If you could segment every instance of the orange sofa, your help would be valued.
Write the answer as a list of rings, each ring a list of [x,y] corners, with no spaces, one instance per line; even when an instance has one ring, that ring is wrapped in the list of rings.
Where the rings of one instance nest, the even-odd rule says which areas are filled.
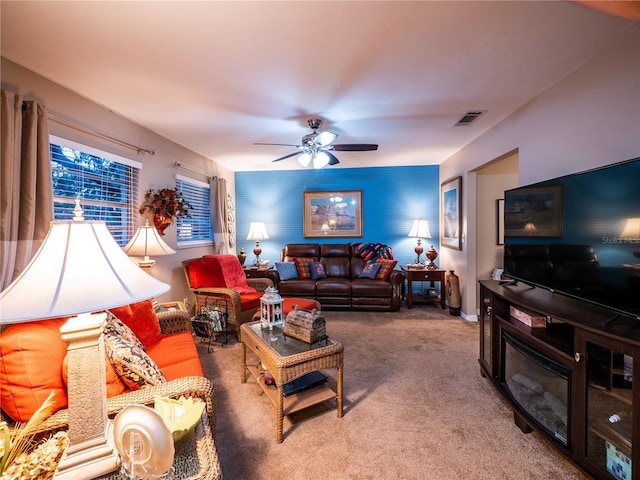
[[[108,406],[108,415],[112,416],[131,403],[152,405],[154,395],[177,398],[182,395],[198,397],[205,401],[211,427],[215,436],[215,418],[213,385],[204,375],[192,333],[189,315],[185,312],[171,311],[156,313],[152,300],[109,310],[103,338],[105,343]],[[0,404],[3,414],[18,422],[26,422],[53,390],[56,411],[46,422],[41,430],[56,430],[68,425],[66,378],[66,362],[67,344],[62,341],[59,330],[67,319],[60,318],[6,326],[0,335]]]

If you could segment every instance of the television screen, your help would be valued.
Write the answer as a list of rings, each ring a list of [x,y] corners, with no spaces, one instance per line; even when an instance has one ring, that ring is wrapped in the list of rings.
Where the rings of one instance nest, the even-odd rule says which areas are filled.
[[[621,314],[640,319],[640,157],[605,167],[566,176],[506,191],[504,202],[504,229],[505,233],[504,274],[527,283],[605,306]]]

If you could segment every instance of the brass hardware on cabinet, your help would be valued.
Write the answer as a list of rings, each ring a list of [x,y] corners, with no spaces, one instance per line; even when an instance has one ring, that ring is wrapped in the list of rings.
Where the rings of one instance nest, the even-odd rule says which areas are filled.
[[[574,355],[574,360],[575,358],[576,363],[580,363],[580,362],[582,359],[582,354],[580,352],[576,352]]]

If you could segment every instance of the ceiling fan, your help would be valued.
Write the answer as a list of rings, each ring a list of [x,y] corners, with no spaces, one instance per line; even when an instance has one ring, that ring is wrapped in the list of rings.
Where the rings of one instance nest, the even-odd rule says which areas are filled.
[[[311,163],[315,169],[322,168],[327,165],[334,165],[339,163],[338,158],[330,152],[335,151],[366,151],[377,150],[378,144],[332,144],[338,138],[338,134],[329,131],[317,132],[323,121],[318,118],[312,118],[307,121],[308,126],[312,129],[312,133],[303,136],[299,145],[291,144],[267,143],[255,143],[255,145],[276,145],[297,147],[298,151],[273,160],[273,162],[281,161],[292,157],[299,156],[298,161],[303,167],[307,167]]]

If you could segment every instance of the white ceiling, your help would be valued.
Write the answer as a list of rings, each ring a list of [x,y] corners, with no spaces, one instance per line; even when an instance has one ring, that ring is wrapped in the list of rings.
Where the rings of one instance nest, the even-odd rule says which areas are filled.
[[[253,146],[253,142],[296,143],[309,131],[305,121],[314,116],[325,119],[325,128],[341,135],[336,143],[378,143],[378,152],[336,152],[341,164],[328,168],[438,164],[596,55],[635,22],[595,11],[578,4],[558,1],[471,2],[327,1],[233,1],[59,2],[1,1],[1,54],[5,57],[109,109],[235,171],[300,168],[294,158],[273,164],[271,160],[295,150],[282,146]],[[488,112],[470,127],[452,126],[469,109]]]

